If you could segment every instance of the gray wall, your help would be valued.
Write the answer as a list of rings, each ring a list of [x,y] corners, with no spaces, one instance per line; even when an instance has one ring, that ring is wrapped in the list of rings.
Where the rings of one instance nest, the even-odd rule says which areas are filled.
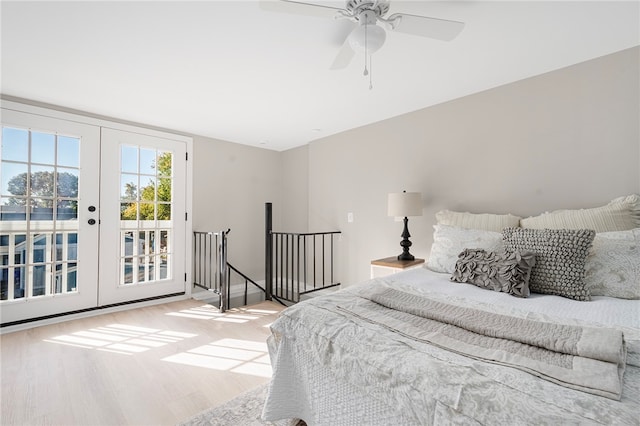
[[[308,144],[308,213],[310,230],[343,230],[339,268],[340,280],[347,285],[369,278],[370,260],[399,254],[402,224],[386,216],[386,197],[389,192],[416,191],[423,193],[425,215],[409,219],[414,256],[427,258],[431,245],[435,211],[445,208],[461,211],[507,213],[526,216],[561,208],[581,208],[601,205],[619,196],[640,192],[640,112],[639,79],[640,47],[604,57],[322,139]],[[354,223],[347,223],[347,212],[354,212]],[[285,156],[284,168],[293,167]]]
[[[282,172],[282,201],[281,205],[273,205],[274,213],[279,212],[281,219],[282,227],[275,230],[295,232],[308,232],[308,184],[309,180],[308,165],[308,145],[281,152],[283,165]]]
[[[510,213],[525,216],[560,208],[574,208],[598,206],[618,196],[640,192],[640,110],[639,81],[640,48],[635,48],[329,137],[289,151],[277,152],[193,135],[193,229],[211,231],[231,228],[229,260],[256,280],[264,277],[264,202],[274,202],[274,229],[288,232],[343,230],[336,263],[340,280],[347,285],[368,279],[370,260],[399,254],[402,224],[386,216],[386,194],[402,190],[422,192],[424,200],[424,216],[409,218],[413,244],[412,254],[427,258],[431,243],[435,212],[444,208],[476,212]],[[355,221],[347,224],[347,212],[353,212]]]
[[[275,207],[281,205],[282,153],[203,137],[193,136],[193,229],[197,231],[220,231],[230,227],[228,261],[254,280],[261,280],[264,276],[264,202],[274,203],[274,228],[280,227],[280,213]]]

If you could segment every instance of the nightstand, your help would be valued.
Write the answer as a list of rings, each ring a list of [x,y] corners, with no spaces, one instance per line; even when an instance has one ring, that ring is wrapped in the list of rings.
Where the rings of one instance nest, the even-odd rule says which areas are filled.
[[[426,260],[417,258],[411,261],[403,261],[399,260],[395,257],[390,257],[371,261],[371,278],[383,277],[392,274],[406,270],[421,267]]]

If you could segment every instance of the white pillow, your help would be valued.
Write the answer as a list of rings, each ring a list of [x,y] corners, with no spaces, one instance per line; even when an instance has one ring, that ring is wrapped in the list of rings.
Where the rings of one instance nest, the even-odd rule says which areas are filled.
[[[459,227],[469,229],[476,229],[489,231],[500,232],[505,228],[510,227],[519,227],[521,217],[516,216],[509,214],[493,214],[483,213],[479,214],[464,212],[458,212],[447,210],[443,210],[436,213],[436,218],[437,224]]]
[[[434,227],[434,240],[426,267],[436,272],[449,273],[453,273],[459,254],[465,249],[484,249],[488,251],[496,251],[504,248],[502,240],[502,234],[499,232],[472,229],[436,224]]]
[[[585,265],[586,274],[585,281],[586,286],[590,291],[591,295],[607,296],[625,299],[640,299],[640,227],[632,230],[624,231],[597,233],[592,246],[592,252]]]
[[[559,210],[532,217],[521,219],[520,224],[521,228],[544,229],[592,229],[598,232],[622,231],[640,227],[640,195],[635,194],[615,199],[604,206],[586,209],[568,210]]]

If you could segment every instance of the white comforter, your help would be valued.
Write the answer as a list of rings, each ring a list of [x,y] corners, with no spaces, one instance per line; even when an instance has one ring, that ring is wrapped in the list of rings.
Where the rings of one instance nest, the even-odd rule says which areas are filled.
[[[599,297],[590,302],[578,302],[554,296],[539,296],[523,299],[448,281],[448,275],[434,273],[425,269],[416,269],[392,276],[367,282],[333,294],[312,299],[287,309],[272,326],[273,335],[270,339],[270,352],[274,374],[263,413],[265,420],[302,418],[310,425],[420,425],[450,423],[475,424],[640,424],[640,302]],[[340,312],[335,307],[357,296],[387,286],[495,312],[523,317],[574,324],[602,325],[623,330],[629,351],[621,401],[617,401],[566,388],[515,369],[476,360],[407,338]]]

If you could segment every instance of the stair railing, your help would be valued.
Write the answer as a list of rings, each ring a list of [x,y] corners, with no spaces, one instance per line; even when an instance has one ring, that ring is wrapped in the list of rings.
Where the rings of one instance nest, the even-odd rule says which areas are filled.
[[[219,295],[219,308],[220,312],[225,312],[228,307],[229,298],[228,294],[229,288],[229,266],[227,262],[227,235],[230,231],[230,228],[226,231],[210,232],[194,231],[194,242],[193,285],[214,293]]]
[[[302,295],[342,285],[334,278],[334,237],[342,231],[335,231],[308,233],[276,232],[272,231],[272,203],[266,203],[265,208],[265,295],[268,300],[275,298],[294,303],[299,302]]]
[[[219,311],[224,312],[231,306],[231,275],[235,272],[244,282],[244,304],[247,304],[249,282],[263,292],[266,300],[274,300],[282,304],[299,302],[301,296],[325,289],[342,285],[334,278],[335,236],[342,231],[307,233],[277,232],[272,231],[272,203],[265,203],[265,286],[260,285],[233,266],[227,260],[227,235],[231,230],[215,232],[194,231],[193,264],[193,285],[219,295]]]

